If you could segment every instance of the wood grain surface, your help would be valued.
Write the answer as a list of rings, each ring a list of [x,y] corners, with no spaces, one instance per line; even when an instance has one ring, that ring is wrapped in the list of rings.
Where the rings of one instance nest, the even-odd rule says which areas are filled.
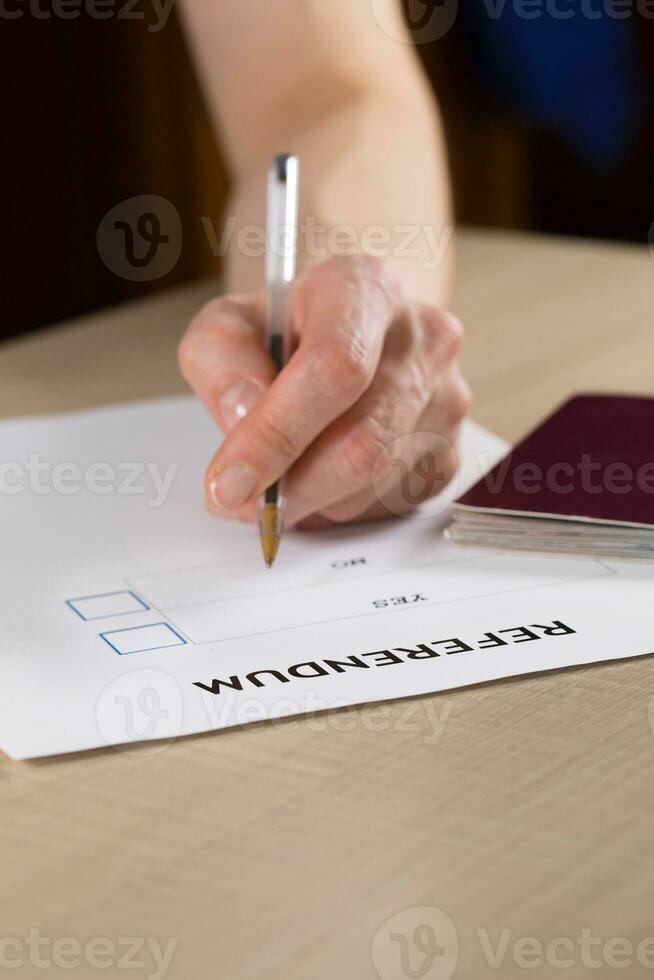
[[[16,977],[160,977],[149,943],[129,953],[127,939],[177,943],[166,976],[172,980],[400,980],[481,980],[486,977],[654,977],[654,943],[637,945],[654,934],[654,659],[649,658],[528,677],[422,698],[252,726],[180,740],[152,753],[152,746],[17,763],[0,756],[0,953]],[[476,394],[473,418],[509,439],[516,439],[570,392],[596,390],[654,393],[654,259],[643,249],[474,232],[460,234],[459,287],[454,306],[469,328],[462,362]],[[0,416],[45,413],[184,391],[175,363],[175,347],[189,316],[217,287],[203,283],[36,334],[0,347]],[[432,962],[412,947],[416,927],[432,924],[440,947]],[[411,957],[392,973],[385,951],[401,944],[404,934]],[[71,937],[73,945],[56,947],[60,966],[38,966],[54,959],[52,943]],[[82,965],[66,968],[60,950],[74,959],[78,943]],[[92,954],[97,937],[106,937],[105,957]],[[50,943],[35,951],[34,930]],[[129,969],[128,956],[144,965]]]

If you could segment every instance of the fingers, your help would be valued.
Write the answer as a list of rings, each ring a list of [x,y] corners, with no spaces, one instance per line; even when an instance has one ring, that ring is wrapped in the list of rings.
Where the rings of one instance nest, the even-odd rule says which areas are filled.
[[[228,433],[251,410],[267,389],[275,376],[275,366],[265,350],[263,339],[263,326],[264,310],[260,301],[234,296],[227,296],[212,301],[205,306],[192,321],[180,345],[178,355],[182,374],[204,403],[224,433]]]
[[[294,325],[299,338],[299,348],[266,393],[228,436],[207,471],[207,493],[216,509],[236,512],[252,503],[260,493],[286,472],[323,430],[358,401],[373,381],[380,360],[385,334],[394,320],[402,294],[392,274],[382,263],[366,258],[354,260],[333,259],[310,271],[297,286],[294,301]]]
[[[453,423],[465,413],[468,402],[458,390],[460,376],[452,364],[460,342],[461,328],[457,321],[440,311],[422,308],[403,312],[389,333],[374,382],[356,405],[327,429],[315,442],[292,470],[288,482],[287,523],[296,523],[317,512],[329,518],[348,520],[365,510],[374,496],[374,491],[385,484],[398,452],[410,449],[411,435],[418,428],[424,433],[421,417],[433,398],[432,416],[427,419],[432,431],[445,437],[453,430]],[[432,417],[437,410],[441,418]]]
[[[372,490],[365,491],[325,509],[319,516],[333,525],[353,521],[361,522],[409,514],[419,505],[443,491],[455,477],[459,467],[458,452],[459,429],[446,440],[435,435],[431,442],[423,431],[411,449],[406,443],[393,459],[394,479],[385,485],[375,485]]]
[[[400,440],[393,446],[391,470],[385,480],[374,480],[373,485],[324,509],[302,522],[301,526],[310,529],[354,521],[361,522],[409,514],[417,506],[450,485],[459,468],[458,449],[461,421],[456,422],[450,408],[452,422],[446,436],[438,434],[443,418],[443,410],[435,398],[416,426],[416,433]],[[465,393],[459,403],[462,414],[466,398]],[[451,489],[456,496],[456,485]]]
[[[458,321],[437,309],[407,304],[394,277],[382,263],[365,258],[332,260],[309,272],[297,286],[294,303],[294,326],[300,341],[297,351],[279,378],[264,345],[265,308],[261,298],[230,296],[209,303],[193,321],[179,350],[182,372],[228,437],[207,471],[206,489],[209,506],[254,520],[257,496],[289,469],[287,522],[314,524],[361,520],[405,512],[446,484],[456,468],[456,438],[471,396],[454,361],[463,332]]]

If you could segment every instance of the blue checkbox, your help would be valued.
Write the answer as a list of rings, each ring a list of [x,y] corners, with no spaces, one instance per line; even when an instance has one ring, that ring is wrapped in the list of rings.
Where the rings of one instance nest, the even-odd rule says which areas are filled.
[[[122,655],[163,649],[187,644],[187,640],[183,637],[168,623],[161,622],[143,626],[114,630],[99,634],[103,639],[117,654]]]

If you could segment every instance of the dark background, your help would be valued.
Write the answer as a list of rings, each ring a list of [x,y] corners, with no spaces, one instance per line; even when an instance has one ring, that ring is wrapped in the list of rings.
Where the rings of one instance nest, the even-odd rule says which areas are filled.
[[[0,283],[2,317],[0,336],[14,335],[219,270],[199,218],[208,214],[217,224],[229,182],[174,13],[160,32],[148,31],[148,20],[36,17],[25,3],[21,18],[3,19],[0,46],[0,107],[3,135],[3,273]],[[479,0],[466,0],[470,5],[443,39],[417,48],[439,94],[448,133],[458,220],[468,223],[646,243],[654,212],[654,20],[633,16],[627,21],[609,23],[599,45],[587,44],[596,27],[579,23],[582,32],[566,32],[563,48],[542,24],[518,36],[512,24],[485,23]],[[131,282],[109,272],[99,257],[95,237],[102,217],[118,202],[138,194],[159,194],[174,202],[184,227],[184,249],[173,271],[153,282]]]

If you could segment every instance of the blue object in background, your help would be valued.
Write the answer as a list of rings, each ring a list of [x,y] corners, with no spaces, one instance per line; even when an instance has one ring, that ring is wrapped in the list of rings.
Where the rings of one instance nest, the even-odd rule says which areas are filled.
[[[562,136],[586,165],[597,171],[611,171],[626,162],[644,119],[643,74],[633,14],[624,19],[616,19],[605,12],[611,0],[558,0],[554,3],[522,4],[517,0],[465,0],[461,11],[466,20],[475,45],[476,63],[480,67],[482,85],[494,99],[520,116],[526,123],[548,128]]]

